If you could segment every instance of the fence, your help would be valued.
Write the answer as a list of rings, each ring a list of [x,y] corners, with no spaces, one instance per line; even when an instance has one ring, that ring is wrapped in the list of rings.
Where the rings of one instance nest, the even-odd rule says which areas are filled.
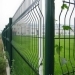
[[[75,18],[74,14],[75,10],[74,11],[75,5],[75,1],[69,0],[63,0],[62,2],[61,9],[59,15],[59,20],[58,18],[59,23],[57,27],[58,28],[57,32],[58,30],[58,34],[59,35],[55,36],[55,56],[54,54],[55,60],[55,66],[54,71],[55,69],[54,73],[55,71],[55,75],[75,75],[75,63],[74,65],[75,61],[75,45],[74,47],[75,43],[75,21],[74,16]],[[60,24],[63,23],[63,25]],[[67,28],[70,27],[69,29]],[[65,25],[65,29],[64,27]]]
[[[5,51],[6,51],[9,62],[10,67],[13,66],[13,68],[14,74],[19,75],[75,75],[75,39],[75,22],[74,15],[75,1],[67,0],[68,1],[63,0],[60,7],[61,8],[60,13],[56,14],[56,12],[54,15],[54,11],[56,6],[56,0],[55,3],[55,8],[54,5],[54,0],[24,0],[20,7],[19,7],[17,11],[13,17],[9,19],[9,22],[4,29],[2,33],[2,37],[4,45]],[[55,15],[59,15],[58,24],[58,26],[54,26],[54,18],[57,16]],[[54,31],[56,31],[55,33],[55,37],[54,35]],[[57,31],[58,33],[58,34],[56,33]],[[67,33],[67,34],[64,33],[68,32]],[[57,7],[59,7],[58,5]],[[56,29],[58,30],[55,30]]]
[[[53,68],[54,69],[52,65],[54,64],[52,63],[51,62],[53,60],[54,60],[53,56],[55,55],[51,56],[51,57],[50,62],[49,60],[48,61],[49,56],[48,52],[51,45],[51,51],[50,53],[52,54],[54,50],[53,49],[54,49],[54,45],[47,41],[51,41],[55,40],[52,38],[54,35],[53,33],[52,37],[49,36],[48,37],[49,34],[47,34],[46,35],[46,40],[45,37],[45,33],[47,33],[52,31],[49,29],[53,29],[51,27],[54,27],[54,23],[52,19],[48,18],[46,21],[47,21],[46,24],[47,23],[46,25],[48,25],[47,27],[45,26],[45,1],[41,0],[25,0],[21,5],[13,17],[9,19],[9,22],[4,29],[2,33],[2,37],[4,45],[5,51],[6,51],[9,62],[10,67],[11,67],[15,70],[10,70],[15,72],[14,73],[14,74],[19,75],[44,75],[46,71],[46,75],[47,75],[51,74],[50,75],[54,73],[53,70],[54,72]],[[54,18],[54,13],[52,16],[53,11],[54,12],[51,8],[50,11],[46,10],[48,15],[46,15],[48,16],[46,17],[51,16],[51,18]],[[54,7],[54,1],[50,2],[47,1],[46,4],[47,7],[46,8],[49,6],[50,3],[53,3],[53,5],[49,7]],[[48,40],[49,38],[53,39],[53,40],[52,40]],[[47,65],[45,70],[45,64]],[[47,70],[51,69],[49,70],[52,70],[48,72]],[[45,58],[45,54],[47,55],[46,58]],[[51,21],[52,22],[48,23],[47,22]],[[49,25],[49,24],[52,24],[52,26]],[[45,62],[45,59],[46,59],[47,62]],[[46,52],[45,49],[45,47],[46,48]],[[49,61],[50,63],[50,64],[49,66]],[[47,28],[47,30],[45,29]],[[51,33],[50,33],[50,35],[51,35]],[[48,3],[48,6],[47,5]],[[46,44],[46,47],[45,46]]]

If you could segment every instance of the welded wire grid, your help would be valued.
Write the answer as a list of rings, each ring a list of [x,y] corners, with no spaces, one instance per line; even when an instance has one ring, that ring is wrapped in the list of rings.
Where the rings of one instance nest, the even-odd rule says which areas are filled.
[[[42,69],[42,72],[43,72],[43,68],[39,68],[41,67],[39,66],[43,66],[43,57],[44,53],[43,55],[44,51],[43,52],[44,48],[44,39],[45,33],[44,35],[45,31],[44,18],[44,16],[42,12],[42,5],[41,7],[42,0],[33,0],[35,1],[29,0],[25,0],[19,8],[15,15],[14,14],[13,20],[12,33],[13,31],[12,38],[13,36],[12,41],[13,46],[18,50],[13,49],[13,59],[15,60],[14,63],[15,66],[14,66],[16,74],[21,75],[38,75],[40,72],[39,73],[40,69]],[[23,59],[23,58],[26,60],[25,62]],[[25,70],[20,70],[23,69],[24,69],[25,67]],[[20,54],[20,55],[18,54],[19,52]],[[21,54],[22,56],[22,57],[20,56]],[[28,1],[28,5],[27,3]],[[21,16],[20,14],[21,12]],[[44,73],[42,73],[40,73],[42,74]],[[23,61],[20,61],[21,60]]]
[[[65,4],[66,4],[68,8],[66,9],[67,8],[63,9],[61,7],[61,11],[59,15],[59,23],[57,29],[57,30],[54,31],[59,33],[57,34],[56,32],[55,39],[55,45],[57,45],[55,51],[55,75],[75,75],[75,19],[74,21],[75,14],[74,16],[75,12],[75,1],[73,0],[63,0],[62,3],[62,5],[61,6]],[[72,27],[70,29],[64,30],[63,27],[64,26]]]

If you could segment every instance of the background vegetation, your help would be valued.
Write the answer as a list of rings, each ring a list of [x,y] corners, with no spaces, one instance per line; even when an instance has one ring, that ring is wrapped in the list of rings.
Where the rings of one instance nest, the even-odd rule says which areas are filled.
[[[2,40],[0,38],[0,75],[6,75],[6,62],[4,58],[3,49]]]

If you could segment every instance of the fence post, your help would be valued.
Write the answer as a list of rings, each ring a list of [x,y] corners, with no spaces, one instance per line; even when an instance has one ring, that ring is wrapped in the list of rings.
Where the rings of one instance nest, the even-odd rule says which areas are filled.
[[[5,27],[2,32],[2,38],[3,42],[4,48],[5,51],[5,37],[4,39],[5,35],[5,31],[4,33],[5,29]]]
[[[9,51],[10,61],[9,64],[11,68],[12,65],[12,47],[11,43],[12,39],[12,27],[11,29],[12,22],[12,18],[9,18],[9,40],[10,44],[9,42],[10,47],[9,45]]]
[[[4,36],[5,44],[4,48],[6,51],[6,26],[4,29]]]
[[[45,9],[47,10],[45,10],[46,14],[45,12],[46,19],[45,23],[46,27],[45,31],[46,30],[45,34],[46,32],[45,37],[45,75],[54,75],[54,0],[45,0],[46,5],[45,3],[46,7]]]
[[[7,37],[7,24],[5,27],[5,50],[7,50],[7,39],[6,41]]]

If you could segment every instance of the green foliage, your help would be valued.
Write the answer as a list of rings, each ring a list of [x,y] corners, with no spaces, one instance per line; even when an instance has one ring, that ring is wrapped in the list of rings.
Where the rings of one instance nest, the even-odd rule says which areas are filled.
[[[56,50],[56,51],[59,55],[60,51],[62,51],[63,46],[60,46],[56,44],[55,46]],[[62,26],[63,30],[72,30],[73,31],[71,27],[66,25],[64,25]],[[64,7],[67,5],[62,5]],[[56,21],[56,20],[55,19],[55,21]]]
[[[60,46],[56,44],[55,46],[57,54],[59,55],[60,51],[62,51],[63,46]],[[73,31],[71,27],[66,25],[61,26],[63,27],[63,30],[72,30]],[[63,65],[67,63],[67,62],[66,58],[61,58],[61,64]]]
[[[71,27],[69,26],[67,26],[63,25],[62,28],[63,26],[63,30],[72,30],[73,31]]]
[[[6,60],[4,58],[3,48],[1,38],[0,41],[0,75],[6,75]]]
[[[12,63],[11,70],[11,72],[12,70],[11,75],[16,75],[14,71],[14,64],[15,60],[13,58]]]
[[[4,74],[3,73],[6,69],[5,70],[6,67],[6,63],[4,58],[2,57],[0,57],[0,74]]]
[[[9,61],[10,59],[9,54],[6,50],[5,52],[6,57]]]
[[[0,52],[0,57],[4,58],[4,53]]]
[[[63,46],[60,46],[56,44],[56,46],[55,44],[56,51],[59,55],[60,51],[62,51]]]
[[[61,7],[62,11],[64,9],[68,9],[69,7],[65,4],[64,3]]]

